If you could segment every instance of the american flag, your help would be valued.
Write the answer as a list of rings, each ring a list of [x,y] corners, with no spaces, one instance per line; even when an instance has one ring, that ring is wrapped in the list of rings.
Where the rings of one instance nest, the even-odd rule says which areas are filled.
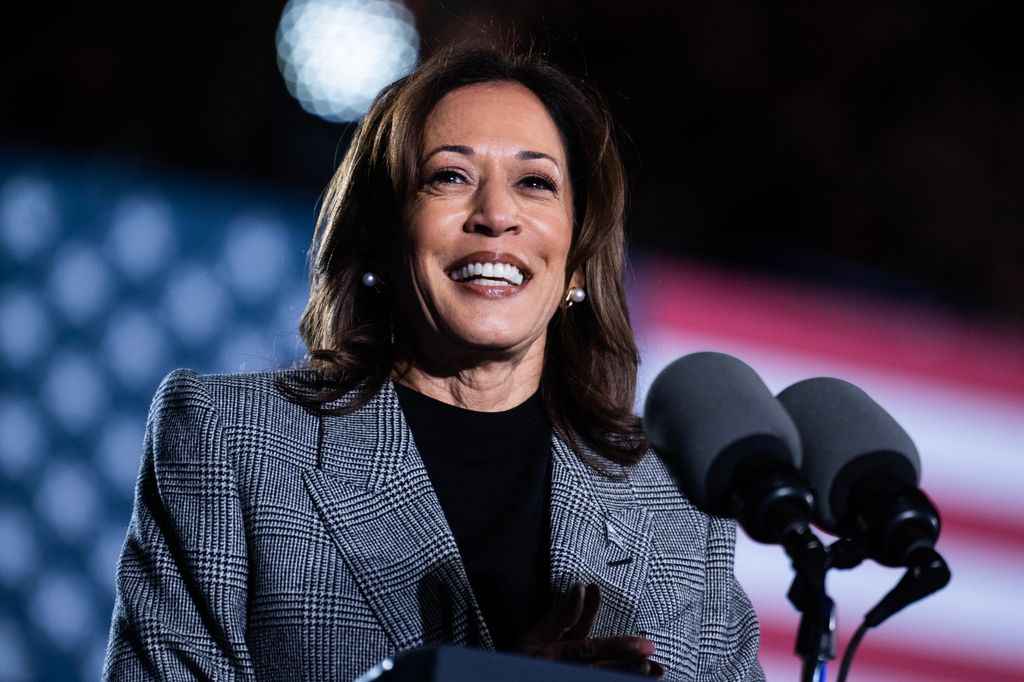
[[[867,634],[858,651],[849,681],[1024,680],[1024,591],[1019,580],[1024,571],[1024,421],[1024,334],[1021,329],[1000,328],[918,306],[879,301],[845,291],[775,278],[740,274],[659,258],[636,261],[632,314],[642,355],[641,395],[660,370],[676,357],[705,349],[734,354],[758,371],[775,394],[801,378],[832,375],[858,384],[898,420],[914,440],[922,457],[922,486],[942,514],[942,532],[937,548],[952,568],[953,580],[943,591],[909,607]],[[757,544],[740,534],[736,573],[751,597],[763,626],[761,659],[770,680],[799,679],[800,662],[793,652],[799,615],[784,598],[793,574],[782,548]],[[902,571],[866,562],[852,571],[829,573],[828,590],[837,604],[839,656],[863,616],[902,577]],[[835,680],[838,656],[829,676]]]

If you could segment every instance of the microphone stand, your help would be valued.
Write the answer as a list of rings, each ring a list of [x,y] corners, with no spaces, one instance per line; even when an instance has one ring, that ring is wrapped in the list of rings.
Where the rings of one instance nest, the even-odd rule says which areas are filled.
[[[745,469],[738,473],[730,500],[734,515],[753,540],[761,542],[782,544],[796,573],[787,597],[802,615],[795,650],[803,661],[801,682],[825,682],[827,661],[835,657],[836,644],[835,635],[836,626],[834,601],[826,594],[825,577],[829,564],[829,553],[810,528],[811,510],[813,499],[807,486],[794,471],[786,467],[771,466]]]
[[[793,582],[786,597],[801,614],[794,652],[802,659],[801,682],[826,682],[827,661],[835,657],[836,649],[836,622],[834,601],[827,595],[825,583],[828,555],[821,541],[804,525],[794,525],[783,537],[783,545],[792,562],[795,574]]]
[[[951,580],[951,572],[943,557],[936,552],[933,547],[923,546],[913,550],[907,557],[907,570],[902,578],[865,616],[863,621],[848,644],[842,660],[837,681],[845,682],[856,650],[868,629],[876,627],[884,621],[907,606],[944,588]],[[863,547],[851,540],[839,540],[828,549],[831,557],[847,557],[850,561],[833,561],[832,565],[838,568],[851,568],[859,564],[858,551],[863,558]],[[847,550],[851,547],[855,548],[852,552]]]

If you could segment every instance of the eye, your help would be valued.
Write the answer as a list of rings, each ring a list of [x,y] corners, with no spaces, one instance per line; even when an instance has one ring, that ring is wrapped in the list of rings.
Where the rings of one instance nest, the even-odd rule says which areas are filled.
[[[552,192],[556,191],[557,187],[554,181],[547,177],[542,175],[533,174],[526,177],[521,180],[521,184],[530,189],[541,190]]]
[[[467,182],[467,178],[463,173],[456,169],[446,168],[437,171],[430,175],[427,181],[428,184],[463,184]]]

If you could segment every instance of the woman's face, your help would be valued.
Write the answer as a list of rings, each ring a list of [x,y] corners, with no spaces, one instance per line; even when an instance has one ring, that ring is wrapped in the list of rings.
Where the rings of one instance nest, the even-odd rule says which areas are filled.
[[[487,83],[463,87],[445,95],[426,119],[421,157],[421,184],[405,210],[406,230],[399,281],[404,280],[396,299],[402,318],[411,321],[419,348],[434,359],[452,361],[479,355],[514,358],[529,352],[542,356],[547,327],[565,293],[567,260],[572,237],[572,196],[566,154],[558,128],[539,99],[524,86],[513,83]]]

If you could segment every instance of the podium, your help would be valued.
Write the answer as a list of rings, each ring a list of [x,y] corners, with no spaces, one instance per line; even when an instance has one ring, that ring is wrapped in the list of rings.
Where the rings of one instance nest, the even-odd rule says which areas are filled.
[[[450,646],[438,646],[403,653],[383,661],[359,678],[355,682],[521,682],[525,680],[536,682],[635,682],[640,678],[636,675],[608,671],[571,664],[553,662],[517,655]]]

